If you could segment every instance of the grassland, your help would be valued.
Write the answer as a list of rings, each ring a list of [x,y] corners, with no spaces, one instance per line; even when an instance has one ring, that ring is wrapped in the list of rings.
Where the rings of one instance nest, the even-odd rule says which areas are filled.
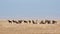
[[[60,20],[57,20],[57,24],[11,24],[7,22],[9,21],[5,20],[0,20],[0,34],[60,34]]]

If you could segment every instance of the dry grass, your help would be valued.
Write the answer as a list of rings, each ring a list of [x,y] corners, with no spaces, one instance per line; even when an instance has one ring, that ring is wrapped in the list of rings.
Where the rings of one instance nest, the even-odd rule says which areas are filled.
[[[7,20],[0,20],[0,34],[60,34],[60,21],[58,20],[57,19],[58,23],[56,24],[9,24]]]

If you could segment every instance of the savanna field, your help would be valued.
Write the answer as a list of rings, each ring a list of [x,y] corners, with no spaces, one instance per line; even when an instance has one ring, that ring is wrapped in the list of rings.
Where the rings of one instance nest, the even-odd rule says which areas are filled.
[[[27,21],[29,20],[25,21],[27,20],[24,21],[23,19],[22,22],[21,22],[17,20],[13,20],[15,21],[11,20],[10,21],[5,19],[0,19],[0,34],[60,34],[60,20],[56,19],[58,20],[53,20],[57,22],[55,23],[51,23],[54,21],[52,20],[48,21],[50,20],[47,21],[43,20],[44,21],[40,20],[36,21],[37,20],[32,21],[34,20]],[[51,21],[51,22],[50,23],[50,21]],[[45,22],[46,22],[46,23],[45,24]],[[42,23],[42,24],[41,25],[41,23]]]

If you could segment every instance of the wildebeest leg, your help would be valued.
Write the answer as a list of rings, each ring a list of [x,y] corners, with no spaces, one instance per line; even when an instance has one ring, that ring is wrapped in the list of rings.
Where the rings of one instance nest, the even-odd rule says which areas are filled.
[[[12,21],[8,20],[9,23],[12,23]]]

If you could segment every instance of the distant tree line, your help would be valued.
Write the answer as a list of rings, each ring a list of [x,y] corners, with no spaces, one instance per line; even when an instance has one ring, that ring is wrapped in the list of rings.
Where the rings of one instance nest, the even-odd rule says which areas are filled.
[[[33,24],[56,24],[58,22],[54,20],[8,20],[8,22],[12,24],[13,23],[20,24],[24,23],[28,24],[32,23]]]

